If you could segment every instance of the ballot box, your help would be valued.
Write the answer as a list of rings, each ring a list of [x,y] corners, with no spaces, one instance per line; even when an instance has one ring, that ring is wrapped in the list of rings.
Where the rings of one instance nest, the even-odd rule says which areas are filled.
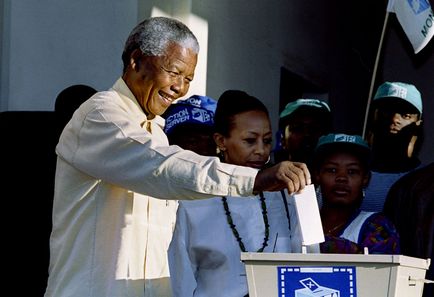
[[[425,275],[431,260],[398,255],[332,254],[277,253],[241,253],[241,259],[245,264],[249,293],[249,297],[381,297],[418,297],[422,296]]]

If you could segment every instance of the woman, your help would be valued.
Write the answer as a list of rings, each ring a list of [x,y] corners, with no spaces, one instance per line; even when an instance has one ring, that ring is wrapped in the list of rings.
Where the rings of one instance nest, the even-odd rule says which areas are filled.
[[[248,198],[219,197],[198,201],[181,201],[179,205],[175,230],[169,250],[169,265],[174,296],[241,297],[248,294],[246,274],[244,265],[240,260],[240,252],[290,252],[292,245],[301,247],[300,238],[290,232],[289,218],[294,221],[296,216],[288,213],[294,211],[291,206],[284,208],[282,193],[265,192]],[[214,119],[215,125],[214,139],[223,162],[260,169],[264,167],[269,160],[272,146],[272,131],[267,109],[261,101],[241,91],[230,90],[223,93],[218,102]]]
[[[363,253],[366,247],[370,254],[398,254],[400,251],[398,234],[394,226],[386,217],[379,213],[361,211],[360,206],[364,197],[364,189],[368,184],[370,176],[369,164],[370,156],[370,150],[367,143],[358,135],[330,134],[320,138],[314,155],[315,181],[321,192],[322,199],[321,216],[326,241],[320,245],[321,253]]]

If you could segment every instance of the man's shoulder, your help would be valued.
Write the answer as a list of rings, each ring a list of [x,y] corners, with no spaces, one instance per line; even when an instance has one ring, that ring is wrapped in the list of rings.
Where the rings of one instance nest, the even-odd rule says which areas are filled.
[[[135,101],[123,95],[114,89],[103,91],[98,92],[83,104],[82,109],[86,114],[94,112],[101,114],[104,114],[106,119],[110,119],[114,116],[116,119],[123,114],[131,118],[139,118],[141,121],[146,119],[146,117],[141,109]]]
[[[419,167],[414,170],[409,172],[400,178],[393,186],[393,188],[408,187],[410,188],[425,187],[425,185],[432,185],[434,188],[434,162],[427,165],[423,165]]]
[[[121,101],[121,99],[119,95],[115,90],[112,89],[104,91],[100,91],[96,93],[82,104],[83,108],[90,110],[101,108],[111,105],[111,104],[116,105],[116,103]]]

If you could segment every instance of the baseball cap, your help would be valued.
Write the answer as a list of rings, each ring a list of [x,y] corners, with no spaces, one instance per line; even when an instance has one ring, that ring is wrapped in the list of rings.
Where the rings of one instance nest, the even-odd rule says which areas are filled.
[[[213,113],[215,113],[215,112],[217,105],[217,101],[211,97],[198,95],[192,95],[191,97],[184,99],[179,100],[175,103],[178,104],[184,104],[205,109]]]
[[[417,109],[421,115],[423,109],[421,95],[420,93],[414,85],[400,82],[386,82],[379,86],[373,100],[377,101],[388,98],[394,98],[403,100],[409,103]]]
[[[280,118],[284,118],[284,117],[288,116],[301,107],[312,107],[327,112],[331,112],[330,108],[326,102],[316,99],[307,99],[301,98],[287,104],[284,109],[280,114]]]
[[[206,128],[212,128],[214,123],[214,114],[217,104],[216,100],[206,96],[194,95],[186,99],[179,100],[171,105],[166,111],[163,116],[165,119],[165,123],[164,132],[168,135],[173,132],[175,128],[184,125],[200,125]]]
[[[331,133],[320,137],[314,152],[316,161],[318,159],[326,153],[332,152],[337,149],[344,149],[353,152],[362,158],[365,162],[369,162],[371,150],[368,144],[361,136],[357,135],[339,134],[335,134]]]

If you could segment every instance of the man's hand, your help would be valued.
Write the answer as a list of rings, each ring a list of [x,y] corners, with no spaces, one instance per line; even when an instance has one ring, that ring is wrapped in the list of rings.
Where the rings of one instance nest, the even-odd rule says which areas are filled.
[[[287,161],[283,161],[269,168],[263,170],[258,173],[255,180],[254,188],[253,192],[268,191],[277,191],[287,188],[289,193],[293,193],[297,192],[301,190],[307,185],[311,184],[311,177],[307,167],[304,163],[295,162]]]

